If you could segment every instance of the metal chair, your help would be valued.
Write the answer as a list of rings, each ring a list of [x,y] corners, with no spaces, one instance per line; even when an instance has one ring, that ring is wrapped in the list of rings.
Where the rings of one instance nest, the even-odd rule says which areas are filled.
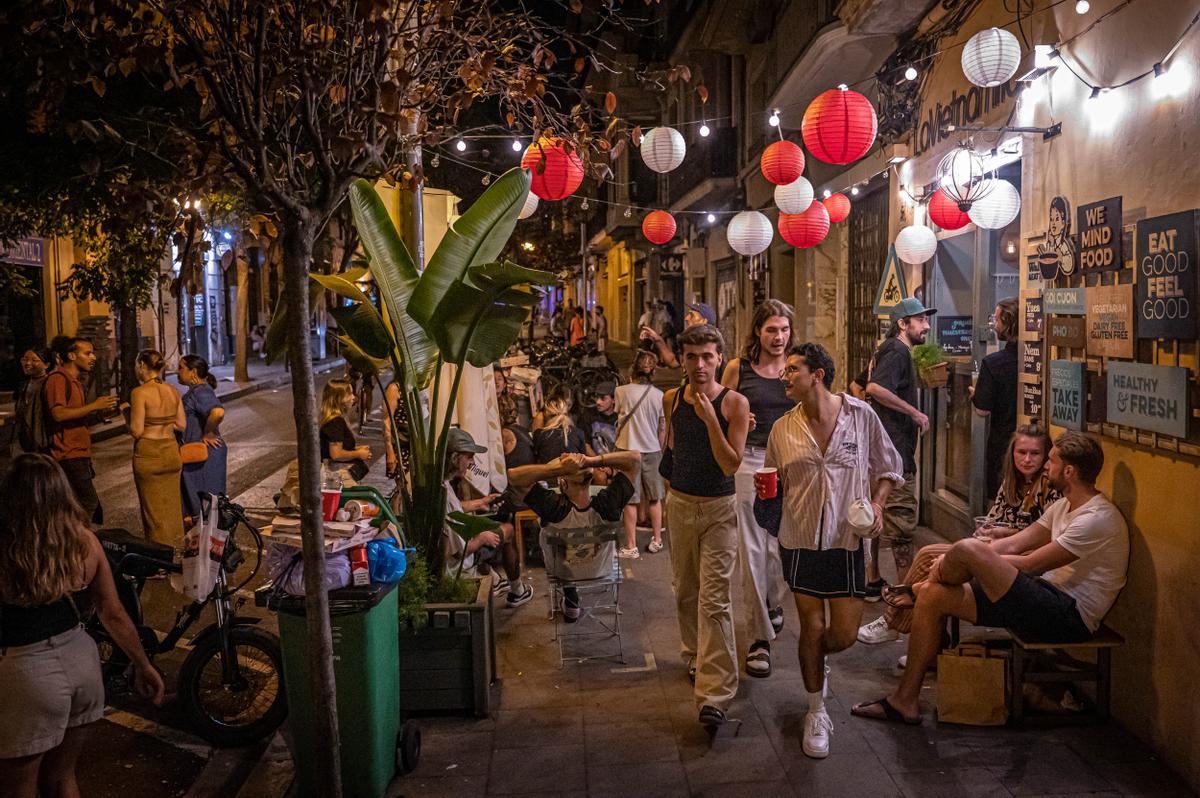
[[[555,624],[555,639],[559,648],[560,668],[568,658],[577,661],[607,658],[613,655],[566,656],[565,638],[617,637],[617,655],[621,662],[625,662],[620,626],[620,589],[622,573],[615,549],[622,530],[621,521],[603,523],[594,527],[568,528],[551,525],[542,528],[542,538],[548,582],[550,586],[551,615]],[[572,587],[578,595],[580,618],[568,624],[563,613],[564,591]]]

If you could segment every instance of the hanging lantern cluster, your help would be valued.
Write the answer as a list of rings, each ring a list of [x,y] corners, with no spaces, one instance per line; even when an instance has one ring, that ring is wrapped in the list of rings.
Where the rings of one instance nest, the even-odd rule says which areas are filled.
[[[775,204],[782,213],[795,214],[804,212],[811,204],[814,198],[814,190],[810,182],[805,177],[800,177],[790,183],[775,186],[774,193]]]
[[[802,176],[805,165],[805,158],[802,149],[791,141],[782,140],[773,143],[764,149],[760,159],[760,166],[763,176],[770,182],[776,185],[787,185],[792,183]]]
[[[1013,184],[1005,180],[997,179],[990,181],[992,184],[986,196],[973,204],[969,212],[970,219],[980,228],[992,230],[1003,229],[1015,220],[1020,210],[1020,193]]]
[[[903,228],[898,235],[895,242],[895,250],[897,255],[903,262],[915,265],[923,264],[932,258],[936,252],[937,246],[937,238],[932,229],[924,225],[916,224]]]
[[[526,219],[530,217],[535,213],[539,203],[538,195],[530,191],[527,195],[521,211],[518,216],[519,219]]]
[[[1021,49],[1017,38],[1010,32],[1001,28],[994,27],[979,32],[972,36],[963,49],[961,56],[962,69],[968,80],[974,85],[985,88],[997,86],[1008,82],[1016,72],[1021,59]]]
[[[848,197],[844,194],[839,192],[823,199],[822,203],[828,212],[830,222],[835,223],[839,223],[845,220],[849,216],[851,209],[851,203]]]
[[[574,193],[582,183],[584,172],[583,163],[576,153],[568,150],[561,140],[542,138],[530,145],[526,150],[521,161],[521,167],[531,171],[531,191],[541,199],[553,201],[561,200]]]
[[[848,164],[865,156],[873,144],[876,136],[878,124],[875,111],[871,103],[864,95],[849,89],[831,89],[817,96],[807,108],[802,121],[802,138],[807,149],[817,159],[827,163],[841,165]]]
[[[957,202],[951,199],[943,189],[937,189],[930,200],[928,210],[930,219],[940,228],[946,230],[957,230],[966,225],[970,220],[968,213],[961,211]]]
[[[935,173],[935,182],[938,187],[948,198],[956,203],[960,212],[968,212],[973,204],[987,195],[994,186],[993,175],[980,154],[974,151],[968,141],[946,154],[937,165]]]
[[[661,210],[653,210],[644,219],[642,225],[643,234],[647,240],[656,245],[666,244],[674,237],[677,228],[675,220],[668,212]]]
[[[779,214],[778,227],[781,237],[788,243],[797,248],[810,248],[822,242],[828,234],[830,223],[830,215],[823,202],[813,201],[807,210],[799,214],[789,214],[783,213]]]
[[[767,249],[773,238],[773,229],[768,217],[757,211],[748,210],[736,214],[727,227],[726,234],[729,245],[736,252],[744,256],[756,255]]]
[[[657,173],[665,173],[676,169],[682,162],[686,153],[686,145],[683,135],[677,130],[670,127],[655,127],[645,133],[641,142],[641,157],[648,168]]]

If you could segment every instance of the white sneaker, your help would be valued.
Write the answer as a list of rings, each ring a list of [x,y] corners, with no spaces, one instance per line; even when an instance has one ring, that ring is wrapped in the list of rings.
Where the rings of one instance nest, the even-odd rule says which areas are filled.
[[[860,627],[857,636],[858,641],[865,644],[877,644],[892,641],[899,639],[899,632],[889,627],[884,616],[880,617]]]
[[[628,548],[622,547],[618,550],[618,555],[620,558],[633,559],[640,559],[640,554],[639,550],[636,546]]]
[[[829,742],[833,726],[832,722],[826,711],[807,713],[805,717],[802,750],[808,756],[814,758],[826,758],[829,753]]]

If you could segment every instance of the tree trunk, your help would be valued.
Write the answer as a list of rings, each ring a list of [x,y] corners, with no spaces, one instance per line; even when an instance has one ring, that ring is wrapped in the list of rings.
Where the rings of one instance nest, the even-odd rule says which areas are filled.
[[[425,263],[424,243],[422,150],[417,136],[418,126],[418,117],[415,113],[402,121],[402,133],[411,143],[406,153],[409,171],[418,176],[411,187],[402,186],[398,193],[399,203],[400,235],[412,256],[418,271],[423,270]]]
[[[284,221],[284,288],[288,305],[287,327],[288,357],[292,371],[293,408],[297,437],[307,636],[307,652],[312,665],[309,692],[315,724],[314,738],[323,742],[316,750],[296,753],[316,758],[318,782],[315,786],[315,794],[336,798],[342,795],[335,681],[328,597],[325,584],[326,571],[320,490],[320,449],[318,428],[316,423],[317,403],[309,345],[309,315],[308,287],[315,231],[308,217],[289,217]]]
[[[244,252],[240,258],[235,250],[236,285],[237,289],[235,361],[235,382],[242,383],[249,382],[248,367],[250,290],[248,252]]]
[[[117,357],[119,365],[118,386],[118,393],[122,402],[129,402],[131,393],[137,381],[135,375],[136,360],[139,348],[139,340],[137,326],[137,310],[130,307],[120,307],[118,311],[118,353]]]

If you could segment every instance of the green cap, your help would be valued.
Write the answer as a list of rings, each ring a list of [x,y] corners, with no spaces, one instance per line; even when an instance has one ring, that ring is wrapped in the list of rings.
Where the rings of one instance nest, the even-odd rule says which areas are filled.
[[[467,452],[477,454],[485,453],[487,449],[477,444],[469,432],[457,427],[453,427],[448,431],[447,446],[447,451],[451,453]]]
[[[891,310],[891,319],[894,321],[913,316],[922,315],[932,315],[938,312],[936,309],[924,307],[922,302],[914,296],[900,300]]]

